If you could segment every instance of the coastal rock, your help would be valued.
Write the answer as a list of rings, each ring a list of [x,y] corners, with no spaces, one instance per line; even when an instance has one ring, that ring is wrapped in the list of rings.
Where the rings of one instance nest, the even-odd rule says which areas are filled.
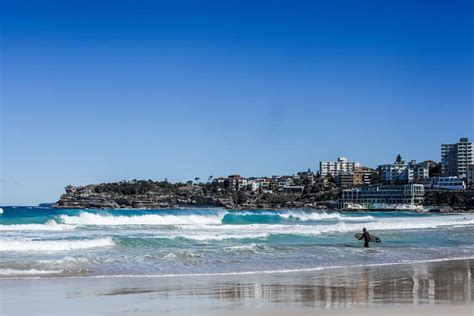
[[[85,208],[108,209],[124,208],[151,209],[186,207],[221,207],[229,209],[270,209],[293,208],[314,208],[316,201],[320,200],[316,194],[288,193],[284,192],[262,193],[251,191],[221,190],[211,183],[199,184],[180,183],[174,184],[167,182],[157,182],[149,180],[134,180],[114,183],[93,184],[84,186],[74,186],[70,185],[65,188],[65,192],[53,206],[57,208]],[[336,189],[325,192],[321,197],[336,195],[340,192]]]
[[[331,184],[325,187],[319,184],[311,187],[299,193],[282,191],[264,192],[243,190],[239,191],[222,189],[211,183],[187,184],[181,183],[157,182],[149,180],[135,180],[113,183],[94,184],[83,186],[74,186],[70,185],[65,188],[65,192],[54,206],[58,208],[85,208],[108,209],[122,208],[129,209],[155,209],[189,207],[222,207],[228,209],[287,209],[291,208],[318,209],[326,209],[334,205],[334,201],[338,200],[341,190]],[[425,194],[425,208],[432,212],[469,212],[474,210],[474,193],[471,189],[463,192],[429,191]]]

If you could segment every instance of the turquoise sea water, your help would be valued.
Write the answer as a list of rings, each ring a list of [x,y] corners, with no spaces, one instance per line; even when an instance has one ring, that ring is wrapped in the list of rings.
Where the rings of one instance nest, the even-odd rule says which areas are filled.
[[[150,275],[236,273],[317,269],[328,267],[362,265],[376,265],[420,261],[443,260],[458,258],[474,258],[474,214],[422,214],[400,212],[339,213],[331,210],[315,212],[290,210],[238,211],[215,209],[147,210],[67,210],[47,208],[17,207],[3,207],[3,212],[0,216],[0,278],[24,277]],[[354,234],[361,231],[363,227],[382,239],[383,244],[372,244],[372,249],[362,249],[362,243],[354,238]]]

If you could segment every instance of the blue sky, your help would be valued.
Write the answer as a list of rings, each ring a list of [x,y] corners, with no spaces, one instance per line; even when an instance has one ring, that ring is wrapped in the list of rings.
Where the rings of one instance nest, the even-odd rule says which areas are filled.
[[[460,137],[473,137],[473,42],[474,34],[473,1],[119,1],[3,1],[1,5],[1,154],[0,205],[33,204],[57,200],[67,184],[82,184],[138,178],[176,181],[237,173],[247,175],[289,174],[309,168],[316,169],[320,160],[332,160],[341,155],[369,166],[391,162],[398,153],[408,159],[440,159],[440,144],[456,142]]]

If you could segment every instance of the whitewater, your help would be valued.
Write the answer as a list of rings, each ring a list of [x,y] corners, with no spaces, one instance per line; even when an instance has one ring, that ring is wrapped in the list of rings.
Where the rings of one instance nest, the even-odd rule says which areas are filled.
[[[337,266],[378,265],[474,257],[474,214],[420,214],[408,212],[378,212],[350,213],[333,211],[277,210],[233,210],[211,209],[147,210],[79,210],[46,208],[4,207],[0,219],[0,278],[57,277],[88,276],[92,277],[125,275],[142,276],[268,272],[274,272],[328,268]],[[364,227],[384,241],[367,251],[353,236]]]

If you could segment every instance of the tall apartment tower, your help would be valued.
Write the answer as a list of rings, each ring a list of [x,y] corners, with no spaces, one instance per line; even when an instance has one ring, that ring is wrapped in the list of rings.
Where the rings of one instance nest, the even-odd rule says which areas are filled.
[[[459,142],[455,144],[441,144],[441,154],[442,174],[445,176],[456,176],[462,178],[466,178],[468,165],[469,165],[474,163],[473,148],[473,143],[469,142],[468,138],[461,138]]]
[[[333,176],[338,176],[342,174],[353,174],[354,172],[354,168],[360,164],[354,162],[350,162],[344,157],[338,157],[338,161],[321,161],[320,164],[320,172],[321,176],[325,176],[329,174]]]

